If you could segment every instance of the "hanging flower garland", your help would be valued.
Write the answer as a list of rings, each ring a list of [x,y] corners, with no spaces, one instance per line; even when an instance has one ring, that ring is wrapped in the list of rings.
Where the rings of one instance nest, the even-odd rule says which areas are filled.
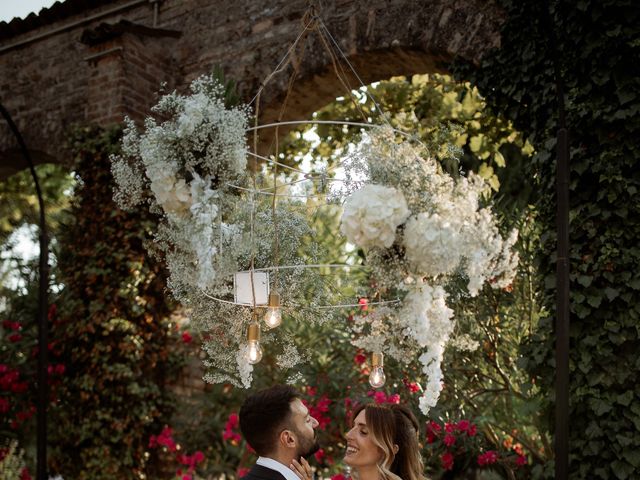
[[[150,250],[163,254],[169,270],[168,286],[177,300],[188,308],[192,322],[208,336],[204,343],[207,382],[228,382],[247,387],[252,383],[253,366],[246,361],[249,346],[245,340],[246,326],[255,321],[255,310],[234,303],[233,273],[243,270],[274,267],[273,247],[276,235],[280,236],[278,264],[294,267],[280,273],[280,284],[288,291],[288,317],[300,322],[325,322],[332,315],[318,315],[317,307],[340,303],[320,275],[306,266],[322,257],[305,203],[293,198],[282,198],[275,207],[269,194],[260,196],[256,186],[265,184],[259,173],[251,177],[246,171],[248,107],[225,107],[223,87],[206,75],[191,83],[191,95],[168,94],[151,110],[164,121],[147,118],[141,134],[128,119],[122,143],[122,154],[113,158],[113,172],[117,186],[114,197],[124,209],[146,204],[160,220]],[[488,280],[495,288],[508,285],[514,276],[518,256],[510,251],[518,235],[514,232],[505,239],[498,233],[497,220],[488,206],[482,206],[486,186],[481,178],[472,174],[455,179],[445,173],[424,148],[414,142],[398,141],[392,129],[378,126],[344,158],[345,178],[342,189],[330,192],[340,201],[346,197],[340,230],[350,242],[364,250],[371,279],[381,303],[353,321],[354,345],[372,352],[385,353],[405,364],[418,358],[428,379],[419,405],[424,413],[436,404],[441,389],[443,352],[453,330],[453,312],[447,305],[446,285],[455,277],[466,277],[468,294],[474,297]],[[265,334],[261,342],[279,346],[282,354],[275,356],[279,368],[292,369],[306,358],[295,348],[296,340],[282,330]]]
[[[173,93],[163,96],[151,112],[164,121],[147,118],[140,134],[131,120],[127,119],[122,144],[122,154],[112,158],[112,170],[116,184],[114,198],[122,208],[146,206],[158,215],[159,223],[149,250],[163,255],[169,271],[168,286],[175,298],[187,307],[191,322],[206,335],[203,347],[208,356],[204,362],[208,369],[204,379],[212,383],[229,382],[246,387],[251,385],[253,367],[244,358],[246,353],[245,328],[252,321],[253,309],[235,303],[233,278],[235,272],[273,266],[272,245],[276,233],[286,238],[279,250],[280,262],[299,267],[279,273],[279,281],[292,302],[303,300],[308,291],[315,292],[315,302],[329,302],[322,294],[322,284],[318,275],[302,266],[316,261],[317,249],[307,248],[302,256],[302,241],[314,236],[307,219],[305,204],[296,201],[280,202],[273,214],[270,196],[257,195],[246,167],[248,150],[246,136],[250,109],[244,106],[226,107],[224,100],[224,88],[212,77],[204,76],[195,80],[188,95]],[[295,348],[295,340],[284,334],[266,334],[263,343],[278,343],[282,351],[278,362],[285,370],[305,359]],[[300,321],[316,321],[308,312],[292,309],[292,315]],[[258,172],[258,184],[265,182]]]
[[[393,129],[382,127],[367,135],[345,161],[348,182],[345,188],[350,194],[345,203],[340,229],[353,244],[363,249],[378,293],[383,298],[400,298],[400,303],[367,314],[354,323],[355,346],[374,352],[387,353],[401,362],[418,357],[428,380],[419,404],[425,415],[437,402],[441,388],[442,375],[441,366],[445,347],[454,328],[453,312],[447,305],[447,294],[444,287],[455,277],[461,276],[467,279],[467,291],[470,296],[476,296],[487,280],[495,289],[510,285],[515,273],[519,256],[511,250],[518,236],[515,230],[505,239],[500,234],[495,216],[489,206],[480,206],[487,187],[482,178],[472,173],[454,180],[420,145],[396,139]]]

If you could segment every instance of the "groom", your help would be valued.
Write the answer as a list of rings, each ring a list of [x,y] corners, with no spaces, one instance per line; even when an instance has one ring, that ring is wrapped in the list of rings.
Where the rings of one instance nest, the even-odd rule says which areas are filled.
[[[240,428],[244,437],[259,456],[255,466],[242,480],[300,480],[289,467],[294,459],[299,462],[301,457],[308,457],[319,449],[315,429],[318,425],[317,420],[310,416],[308,409],[302,402],[299,394],[293,387],[286,385],[276,385],[251,395],[246,399],[239,412]]]

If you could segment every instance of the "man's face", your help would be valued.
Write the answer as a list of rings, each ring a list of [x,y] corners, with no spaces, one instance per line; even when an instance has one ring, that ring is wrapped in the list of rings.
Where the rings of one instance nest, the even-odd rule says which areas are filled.
[[[309,457],[319,450],[320,446],[317,440],[315,430],[318,425],[318,421],[310,415],[306,406],[299,399],[295,399],[291,402],[290,407],[292,414],[291,419],[292,425],[292,429],[298,440],[298,447],[296,457]]]

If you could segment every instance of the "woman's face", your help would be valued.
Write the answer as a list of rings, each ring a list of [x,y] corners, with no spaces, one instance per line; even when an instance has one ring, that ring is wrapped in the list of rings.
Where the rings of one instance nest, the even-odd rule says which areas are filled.
[[[353,468],[363,468],[375,466],[383,457],[383,451],[374,442],[372,434],[366,423],[364,408],[355,418],[353,428],[346,433],[347,447],[344,459],[345,463]]]

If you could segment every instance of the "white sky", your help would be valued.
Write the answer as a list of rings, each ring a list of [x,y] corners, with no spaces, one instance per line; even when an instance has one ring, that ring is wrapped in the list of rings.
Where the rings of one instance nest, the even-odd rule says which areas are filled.
[[[38,13],[43,8],[47,8],[54,4],[56,0],[0,0],[0,21],[10,22],[15,17],[24,18],[32,12]]]

